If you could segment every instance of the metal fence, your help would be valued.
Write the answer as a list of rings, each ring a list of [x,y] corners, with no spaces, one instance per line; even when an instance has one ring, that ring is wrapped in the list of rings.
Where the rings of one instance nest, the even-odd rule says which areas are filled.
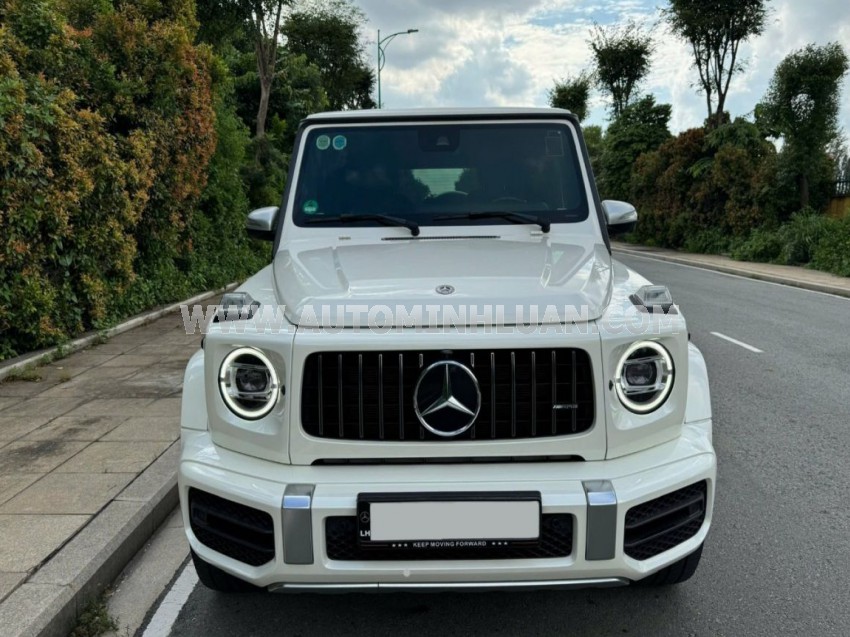
[[[850,197],[850,178],[845,180],[839,180],[834,183],[833,197]]]

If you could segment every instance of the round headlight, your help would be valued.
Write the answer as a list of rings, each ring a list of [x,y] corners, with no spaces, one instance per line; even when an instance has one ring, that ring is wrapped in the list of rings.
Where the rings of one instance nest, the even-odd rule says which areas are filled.
[[[219,374],[219,384],[222,397],[229,409],[244,419],[259,419],[268,414],[274,407],[279,396],[280,384],[278,377],[269,359],[260,350],[245,347],[237,349],[227,355],[222,363]]]
[[[641,414],[649,413],[662,405],[669,395],[674,382],[674,369],[672,357],[666,349],[658,343],[650,341],[643,341],[632,344],[620,358],[615,384],[617,395],[624,406],[634,412]]]

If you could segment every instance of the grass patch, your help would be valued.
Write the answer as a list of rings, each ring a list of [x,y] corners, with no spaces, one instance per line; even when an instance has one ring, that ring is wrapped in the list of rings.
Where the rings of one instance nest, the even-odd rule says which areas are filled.
[[[26,381],[27,382],[39,382],[42,378],[37,366],[33,365],[28,365],[23,368],[14,370],[5,377],[2,382]]]
[[[105,598],[106,597],[103,596],[90,602],[77,619],[77,624],[70,634],[70,637],[98,637],[108,632],[118,630],[118,625],[115,619],[109,614]]]

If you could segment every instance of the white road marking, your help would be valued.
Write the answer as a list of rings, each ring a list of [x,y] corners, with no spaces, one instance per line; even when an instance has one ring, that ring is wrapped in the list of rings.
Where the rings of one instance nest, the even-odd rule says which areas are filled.
[[[735,339],[721,333],[717,332],[711,332],[711,334],[717,337],[732,343],[750,351],[756,353],[764,353],[763,350],[757,348],[741,341]]]
[[[198,582],[198,577],[191,560],[187,565],[163,600],[143,633],[143,637],[168,637],[179,614]]]
[[[850,301],[850,297],[843,296],[827,292],[805,288],[799,286],[760,279],[717,270],[707,267],[676,262],[635,253],[628,250],[623,250],[615,247],[611,249],[623,256],[651,261],[658,263],[699,270],[703,272],[764,284],[788,288],[799,291],[826,296],[844,301]]]

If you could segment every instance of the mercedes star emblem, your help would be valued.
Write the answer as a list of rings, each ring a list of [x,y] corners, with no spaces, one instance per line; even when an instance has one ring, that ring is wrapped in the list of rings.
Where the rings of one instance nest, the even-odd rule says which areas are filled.
[[[445,284],[443,285],[439,285],[436,289],[437,293],[443,295],[450,295],[455,292],[455,288],[450,285]]]
[[[478,416],[481,406],[481,395],[478,382],[471,370],[464,365],[455,361],[447,360],[434,363],[422,372],[417,382],[414,393],[414,409],[419,420],[426,429],[440,437],[452,437],[460,435],[470,428]]]

